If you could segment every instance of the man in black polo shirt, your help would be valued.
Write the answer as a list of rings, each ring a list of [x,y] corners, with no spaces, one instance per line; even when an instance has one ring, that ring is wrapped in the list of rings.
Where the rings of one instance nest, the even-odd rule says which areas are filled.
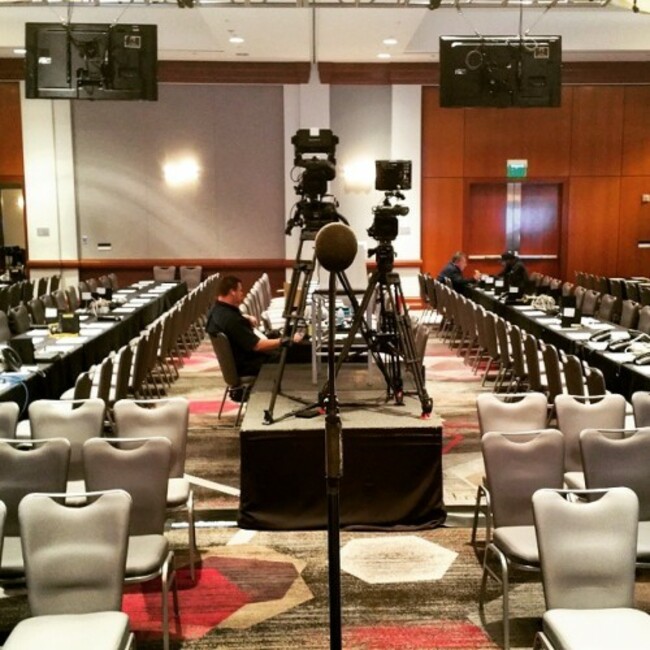
[[[206,330],[209,334],[213,336],[220,332],[225,334],[230,342],[237,371],[240,376],[250,376],[258,374],[262,364],[273,356],[273,352],[284,346],[288,345],[290,341],[280,338],[270,339],[254,329],[257,325],[256,319],[250,315],[242,314],[239,307],[243,300],[244,294],[240,279],[230,275],[222,278],[219,284],[217,299],[209,315]],[[294,343],[302,339],[302,334],[295,334]]]

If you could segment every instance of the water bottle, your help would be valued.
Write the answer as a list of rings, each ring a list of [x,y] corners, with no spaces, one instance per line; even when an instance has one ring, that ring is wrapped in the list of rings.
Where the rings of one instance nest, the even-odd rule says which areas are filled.
[[[335,319],[335,323],[337,328],[343,327],[345,322],[345,315],[343,307],[338,307],[336,310]]]

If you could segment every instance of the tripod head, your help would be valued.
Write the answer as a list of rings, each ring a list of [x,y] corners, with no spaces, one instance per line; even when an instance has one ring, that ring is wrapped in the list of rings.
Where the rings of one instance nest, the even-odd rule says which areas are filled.
[[[294,170],[300,170],[294,190],[301,197],[294,206],[292,214],[287,223],[285,234],[290,235],[294,227],[300,227],[311,239],[324,225],[341,221],[347,225],[347,220],[338,213],[338,202],[334,196],[327,194],[327,183],[336,177],[336,167],[335,149],[339,139],[328,129],[299,129],[291,140],[295,150],[294,163]]]

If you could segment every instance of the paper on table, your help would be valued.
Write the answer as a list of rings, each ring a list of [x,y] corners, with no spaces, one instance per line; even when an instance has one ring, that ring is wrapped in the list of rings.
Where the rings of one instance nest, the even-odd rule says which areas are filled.
[[[633,361],[636,356],[632,354],[627,352],[605,352],[604,356],[618,363],[629,363]]]
[[[118,314],[126,314],[135,312],[137,309],[137,307],[120,307],[113,310],[113,313]]]
[[[591,334],[590,332],[567,332],[566,334],[567,338],[568,338],[572,340],[587,340],[590,338]]]
[[[546,313],[540,310],[533,310],[535,309],[528,311],[524,314],[530,317],[535,317],[542,316],[542,317],[546,316]]]
[[[560,324],[560,320],[554,317],[545,317],[543,318],[539,318],[535,319],[541,324],[551,325],[556,324]]]

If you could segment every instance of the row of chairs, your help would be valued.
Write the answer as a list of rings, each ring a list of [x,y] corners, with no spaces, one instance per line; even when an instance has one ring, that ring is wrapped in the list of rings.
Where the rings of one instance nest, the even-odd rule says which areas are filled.
[[[610,294],[622,300],[627,299],[635,301],[643,306],[650,305],[650,278],[643,282],[636,279],[614,278],[583,272],[576,272],[576,284],[587,289],[591,289],[603,294]]]
[[[485,548],[479,603],[482,612],[487,596],[487,579],[493,577],[501,585],[504,648],[510,648],[509,586],[512,568],[528,571],[542,571],[548,611],[544,618],[544,647],[643,647],[632,630],[617,630],[613,645],[603,644],[603,633],[611,634],[596,616],[590,617],[588,629],[575,630],[571,627],[581,619],[577,614],[563,616],[551,613],[563,604],[569,610],[633,607],[634,571],[635,567],[648,568],[648,511],[650,507],[650,483],[644,468],[642,477],[629,469],[638,464],[645,468],[650,457],[650,427],[631,431],[606,432],[596,429],[582,431],[580,439],[588,491],[574,491],[573,520],[565,519],[551,523],[540,533],[538,504],[539,490],[564,491],[565,438],[560,431],[553,429],[507,433],[494,431],[484,434],[481,444],[490,499],[490,516],[493,521],[493,533]],[[635,507],[621,521],[621,515],[602,505],[609,502],[598,500],[592,490],[601,490],[625,489]],[[627,586],[627,594],[607,595],[607,590],[620,584],[622,579]],[[594,517],[606,518],[599,533],[584,521],[586,516],[591,524]],[[649,617],[644,613],[642,628],[647,635]],[[592,643],[572,645],[581,635]],[[583,597],[589,593],[585,601],[577,598],[574,589],[580,589]],[[560,506],[551,498],[551,510]],[[607,611],[599,615],[610,623]],[[615,548],[615,557],[611,559],[608,553]],[[621,573],[621,558],[627,568]],[[613,561],[602,565],[605,556]],[[498,568],[494,568],[492,559],[496,559]],[[559,573],[564,573],[563,580],[558,580]],[[569,636],[561,641],[561,633]],[[546,591],[550,585],[552,595]]]
[[[78,500],[83,499],[85,505],[92,501],[93,493],[109,490],[124,490],[130,498],[131,506],[128,522],[128,542],[125,555],[124,582],[131,583],[162,579],[163,647],[169,649],[168,593],[173,588],[175,613],[178,619],[178,600],[176,592],[174,554],[164,533],[172,445],[169,439],[156,432],[155,437],[139,438],[128,437],[129,443],[125,444],[124,439],[88,438],[81,446],[86,492],[70,495],[65,492],[71,448],[71,442],[65,438],[48,438],[27,444],[23,441],[0,440],[0,499],[4,502],[7,512],[5,526],[2,572],[5,580],[24,581],[26,568],[25,555],[30,552],[29,539],[23,541],[20,514],[26,496],[35,493],[58,494],[59,508],[70,506],[72,513],[80,510]],[[56,556],[46,552],[49,561],[47,569],[53,582],[69,580]],[[113,521],[97,522],[95,532],[99,533]],[[65,529],[68,516],[58,524]],[[101,566],[103,559],[100,555],[94,561]],[[12,647],[35,647],[20,645],[17,639]],[[88,584],[96,584],[92,573]],[[51,531],[56,540],[57,531]],[[43,647],[53,647],[48,642]]]
[[[183,265],[178,268],[178,279],[186,284],[189,291],[195,288],[202,282],[202,266],[198,265],[195,266]],[[153,267],[153,279],[159,282],[172,281],[177,280],[177,267],[173,265],[157,265]]]
[[[60,281],[60,277],[56,275],[44,276],[40,278],[31,280],[23,280],[7,286],[0,287],[0,311],[7,312],[10,308],[18,306],[21,302],[26,303],[35,296],[38,296],[56,291],[59,287]]]
[[[482,368],[482,386],[491,381],[494,392],[531,390],[546,394],[550,405],[557,395],[564,393],[575,395],[603,395],[606,391],[604,376],[599,369],[590,366],[574,355],[569,355],[546,343],[461,295],[449,287],[433,279],[436,307],[441,317],[439,331],[442,338],[451,347],[456,347],[458,355],[463,355],[476,374]]]

